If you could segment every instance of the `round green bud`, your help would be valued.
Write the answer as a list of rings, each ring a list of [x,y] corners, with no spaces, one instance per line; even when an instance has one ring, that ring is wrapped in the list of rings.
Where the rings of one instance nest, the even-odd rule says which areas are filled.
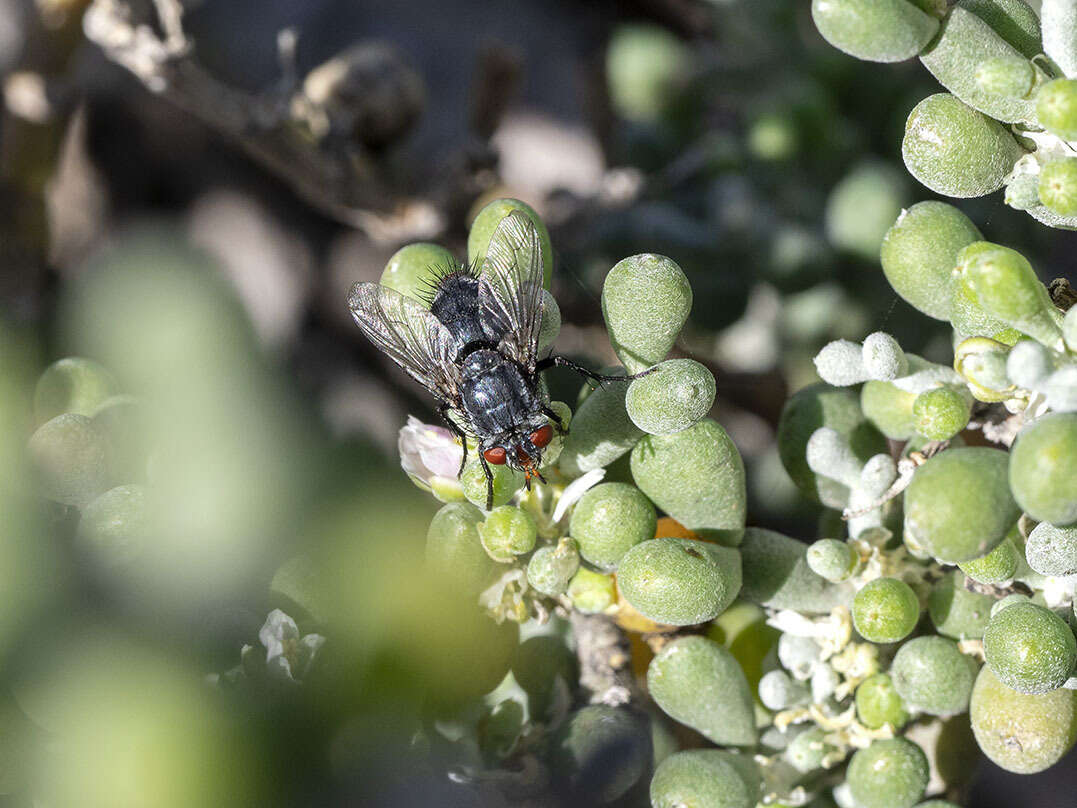
[[[550,289],[553,267],[553,251],[548,230],[536,211],[529,205],[521,200],[510,198],[502,198],[491,201],[480,210],[473,220],[469,231],[467,252],[469,265],[481,268],[482,263],[485,259],[490,241],[502,219],[514,211],[522,211],[532,222],[538,232],[542,251],[543,273],[543,287]]]
[[[645,122],[657,121],[667,112],[685,82],[691,66],[692,54],[688,47],[673,33],[658,25],[620,25],[611,36],[606,55],[606,72],[611,103],[619,115],[629,120]]]
[[[910,634],[919,619],[920,606],[916,595],[908,584],[896,578],[879,578],[869,582],[857,592],[853,602],[852,614],[854,625],[859,634],[870,642],[883,643],[897,642]]]
[[[716,744],[728,746],[754,746],[757,736],[751,692],[743,671],[731,653],[719,644],[700,636],[686,636],[667,644],[650,662],[647,673],[648,692],[661,709],[673,719],[694,729]]]
[[[976,83],[984,93],[1009,98],[1023,98],[1029,94],[1035,82],[1035,71],[1030,61],[1014,56],[999,56],[990,58],[980,63],[975,72]]]
[[[889,672],[895,687],[906,704],[927,714],[945,716],[963,712],[967,709],[976,671],[976,663],[958,650],[956,643],[938,635],[914,638],[902,645],[895,656]]]
[[[888,164],[869,162],[856,167],[834,187],[828,198],[824,215],[825,227],[828,239],[835,247],[853,253],[872,263],[878,260],[881,243],[891,225],[901,212],[907,191],[906,177]]]
[[[1077,216],[1077,158],[1062,158],[1048,162],[1042,166],[1039,177],[1038,195],[1041,202],[1060,216]]]
[[[830,478],[815,474],[808,464],[806,456],[808,442],[815,431],[823,426],[833,429],[848,441],[856,458],[862,463],[877,454],[887,451],[886,440],[865,417],[859,406],[856,393],[848,389],[836,389],[823,384],[802,388],[786,401],[779,420],[777,440],[782,464],[799,489],[806,495],[830,507],[842,509],[847,503],[849,491],[846,486]]]
[[[958,566],[968,577],[978,582],[988,584],[998,584],[1011,580],[1017,571],[1019,562],[1019,552],[1011,539],[1007,537],[990,552],[983,557],[960,563]]]
[[[477,529],[484,519],[483,511],[467,502],[451,502],[441,507],[432,519],[428,529],[426,548],[426,563],[434,574],[447,580],[467,593],[478,593],[488,584],[494,569],[494,564],[484,549]]]
[[[404,246],[391,256],[381,275],[380,284],[395,290],[428,306],[432,291],[438,280],[445,273],[458,265],[451,252],[437,244],[420,242]]]
[[[797,735],[789,744],[784,754],[783,758],[799,772],[806,774],[822,768],[825,757],[837,751],[836,747],[825,741],[825,731],[816,725]]]
[[[584,567],[580,567],[569,582],[566,593],[574,608],[584,613],[598,613],[603,612],[615,604],[617,599],[616,585],[612,575],[595,572]]]
[[[811,694],[806,684],[795,680],[785,671],[780,669],[774,669],[761,676],[757,690],[760,702],[768,709],[776,711],[784,710],[810,701]]]
[[[1027,173],[1020,173],[1016,172],[1008,179],[1004,194],[1004,201],[1006,205],[1018,210],[1028,210],[1041,205],[1039,194],[1039,179],[1037,174]]]
[[[625,401],[629,382],[606,382],[589,393],[577,409],[573,419],[571,430],[565,439],[559,462],[560,471],[571,477],[577,477],[589,471],[607,466],[630,451],[644,434],[630,419],[626,410]]]
[[[822,659],[822,650],[819,644],[813,639],[809,637],[802,637],[788,633],[783,633],[778,640],[777,651],[778,660],[783,667],[799,678],[804,679],[810,678],[814,673]]]
[[[905,495],[904,530],[913,542],[944,563],[959,563],[982,557],[1001,543],[1021,513],[1011,494],[1007,478],[1008,454],[1000,450],[981,447],[950,448],[934,456],[917,469]]]
[[[651,254],[642,254],[623,259],[612,268],[605,278],[601,298],[602,309],[611,343],[619,358],[630,373],[637,373],[659,363],[668,354],[688,317],[692,304],[692,290],[687,278],[679,266],[667,257]]]
[[[537,527],[533,518],[529,513],[513,506],[506,505],[495,508],[486,515],[485,521],[477,526],[482,544],[488,554],[496,561],[506,563],[514,561],[516,556],[530,552],[534,548],[537,538]]]
[[[723,428],[713,420],[703,419],[687,429],[671,435],[647,435],[632,450],[630,464],[632,476],[637,486],[657,506],[689,530],[704,538],[732,545],[740,542],[746,518],[746,483],[743,462],[735,446]]]
[[[1042,694],[1021,694],[1003,684],[988,666],[983,666],[977,678],[970,706],[971,725],[978,745],[991,761],[1005,770],[1021,774],[1032,774],[1048,768],[1060,760],[1072,747],[1077,739],[1077,691],[1061,688]]]
[[[1011,606],[1021,603],[1027,603],[1031,602],[1027,596],[1018,593],[1014,593],[1006,596],[995,602],[992,606],[990,612],[991,619],[1002,610]]]
[[[850,584],[832,584],[812,571],[807,562],[807,547],[801,542],[776,532],[760,528],[747,528],[740,548],[743,582],[741,593],[743,599],[771,609],[786,609],[812,614],[827,613],[839,605],[850,606],[854,591]]]
[[[96,361],[80,357],[67,357],[54,362],[45,369],[37,383],[34,395],[34,413],[37,424],[41,424],[61,414],[68,413],[91,416],[100,404],[117,391],[117,385],[113,377],[105,367]]]
[[[1034,389],[1045,383],[1047,379],[1055,370],[1054,358],[1051,351],[1037,341],[1025,338],[1018,341],[1011,349],[1007,362],[1007,375],[1016,384],[1027,389]]]
[[[618,583],[621,594],[637,611],[654,621],[674,625],[693,625],[713,619],[732,603],[741,587],[740,555],[736,550],[690,539],[658,538],[635,545],[623,556],[618,572]]]
[[[108,487],[108,445],[104,437],[87,416],[71,413],[66,413],[55,417],[40,426],[30,438],[28,447],[29,457],[35,471],[43,496],[66,505],[85,506]]]
[[[895,730],[899,730],[907,723],[909,716],[901,697],[894,686],[891,677],[885,673],[878,673],[867,678],[858,685],[855,692],[855,704],[859,721],[870,729],[877,729],[887,724],[891,725]]]
[[[1018,603],[1000,611],[991,619],[984,636],[984,651],[987,664],[1000,681],[1020,693],[1041,694],[1060,687],[1069,677],[1077,660],[1077,642],[1067,622],[1048,609],[1033,603]]]
[[[962,3],[957,3],[944,20],[939,35],[921,55],[921,61],[940,83],[969,106],[991,118],[1008,123],[1020,122],[1031,123],[1035,120],[1034,101],[1022,96],[995,93],[982,86],[977,79],[977,68],[986,61],[998,59],[1027,62],[1019,52],[994,31],[990,25]]]
[[[829,43],[843,52],[864,60],[880,62],[899,62],[914,57],[932,40],[939,28],[939,21],[906,0],[884,0],[880,2],[869,0],[812,0],[812,16],[818,30]]]
[[[1036,95],[1036,113],[1040,124],[1050,132],[1066,140],[1077,140],[1077,79],[1069,78],[1057,78],[1042,85]]]
[[[1013,385],[1007,374],[1007,363],[1010,347],[1000,342],[982,337],[974,337],[964,340],[955,348],[954,369],[970,383],[969,387],[974,396],[980,401],[995,402],[1002,401],[1012,395]]]
[[[632,546],[654,537],[657,519],[654,507],[640,490],[629,484],[612,482],[599,484],[586,492],[575,506],[570,520],[570,534],[578,542],[580,555],[596,567],[607,570],[615,569],[623,556]]]
[[[909,440],[915,433],[916,419],[912,409],[917,395],[903,391],[889,382],[870,380],[863,384],[860,394],[860,403],[863,414],[883,435],[894,440]]]
[[[1025,552],[1028,565],[1037,573],[1048,576],[1068,576],[1077,574],[1077,528],[1059,528],[1047,522],[1041,522],[1031,532],[1026,543]]]
[[[906,166],[916,179],[935,192],[952,197],[973,197],[985,195],[1001,188],[1016,161],[1024,152],[1013,136],[996,121],[969,107],[949,93],[939,93],[926,97],[911,112],[906,124],[902,153]]]
[[[460,477],[461,488],[468,501],[481,508],[486,509],[488,492],[487,479],[482,465],[473,455],[468,461]],[[493,488],[493,498],[492,507],[506,505],[523,485],[524,474],[506,465],[489,465],[492,476]]]
[[[682,808],[687,805],[702,808],[753,808],[759,799],[761,790],[757,766],[755,779],[746,782],[746,777],[735,768],[738,760],[756,766],[747,755],[736,755],[720,749],[693,749],[669,755],[655,770],[650,786],[650,797],[652,808]]]
[[[544,546],[535,551],[527,564],[527,579],[530,586],[547,596],[554,597],[564,594],[570,582],[579,569],[579,553],[576,543],[570,539],[565,538],[555,546]]]
[[[1050,413],[1035,420],[1021,430],[1012,447],[1009,460],[1009,485],[1017,502],[1032,518],[1059,526],[1068,526],[1077,523],[1077,413]]]
[[[716,385],[714,376],[705,366],[691,359],[673,359],[661,362],[645,376],[630,382],[625,401],[626,410],[633,423],[645,432],[658,435],[670,434],[684,430],[696,423],[708,413],[715,399]]]
[[[918,203],[903,211],[886,234],[880,250],[881,265],[888,281],[899,295],[918,310],[936,319],[945,320],[949,318],[953,283],[952,272],[958,253],[967,245],[983,237],[968,217],[954,206],[939,201],[926,201]]]
[[[960,432],[967,426],[970,415],[969,401],[954,388],[945,386],[926,391],[918,395],[914,402],[913,412],[916,419],[916,431],[928,439],[939,441],[948,440]]]
[[[102,494],[89,503],[82,512],[76,537],[76,543],[100,565],[106,568],[120,568],[130,563],[140,555],[144,548],[146,539],[146,505],[144,487],[136,485],[127,485],[114,488]]]
[[[955,639],[978,639],[982,637],[989,621],[991,608],[995,601],[991,596],[970,591],[965,586],[965,575],[957,571],[952,571],[936,583],[930,593],[928,607],[929,615],[939,634]]]
[[[964,249],[958,258],[957,272],[959,285],[963,287],[983,310],[1000,321],[1049,344],[1059,340],[1060,329],[1053,316],[1053,306],[1046,290],[1028,261],[1017,251],[987,242],[975,242]]]
[[[923,797],[929,778],[928,761],[923,751],[914,743],[903,738],[893,738],[873,741],[869,747],[856,751],[852,757],[846,773],[846,780],[853,798],[860,808],[911,808]]]
[[[557,785],[576,800],[573,804],[607,804],[622,796],[641,778],[650,766],[652,751],[649,724],[642,716],[628,709],[601,705],[589,705],[577,711],[565,722],[552,739],[552,764]]]
[[[818,575],[833,583],[837,583],[848,579],[855,571],[859,564],[859,556],[847,542],[834,539],[821,539],[809,546],[806,555],[807,563],[810,569]]]

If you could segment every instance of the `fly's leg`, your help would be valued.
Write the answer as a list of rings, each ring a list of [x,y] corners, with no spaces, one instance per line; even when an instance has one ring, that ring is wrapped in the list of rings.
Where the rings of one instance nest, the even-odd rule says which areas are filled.
[[[486,478],[487,490],[486,506],[485,510],[490,511],[493,507],[493,475],[485,458],[481,452],[479,452],[479,460]]]
[[[463,450],[461,463],[458,473],[458,479],[462,476],[466,463],[468,451],[466,433],[447,415],[452,408],[448,403],[442,403],[437,410],[438,414],[447,425],[451,432],[461,440],[462,450]]]
[[[643,377],[653,372],[654,367],[636,374],[621,376],[614,376],[599,374],[576,363],[564,356],[557,355],[548,357],[538,362],[536,366],[536,373],[556,366],[568,368],[589,379],[599,384],[610,381],[627,381]]]
[[[567,434],[568,430],[565,426],[560,416],[551,408],[547,405],[543,404],[542,407],[542,412],[556,424],[560,434]]]

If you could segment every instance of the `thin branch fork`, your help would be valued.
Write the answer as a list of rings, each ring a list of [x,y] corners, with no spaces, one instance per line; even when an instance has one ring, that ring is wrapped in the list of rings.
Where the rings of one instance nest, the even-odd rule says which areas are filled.
[[[401,198],[379,178],[373,160],[359,148],[324,144],[311,137],[291,114],[291,98],[298,86],[293,63],[295,34],[285,31],[278,40],[284,76],[278,87],[257,96],[229,86],[210,75],[193,57],[193,44],[183,28],[183,6],[176,0],[152,0],[160,32],[148,22],[139,20],[130,0],[95,0],[84,14],[83,25],[87,38],[99,46],[110,60],[126,68],[145,86],[236,141],[251,157],[287,182],[305,201],[334,219],[366,231],[377,240],[437,234],[444,226],[444,218],[428,200]]]

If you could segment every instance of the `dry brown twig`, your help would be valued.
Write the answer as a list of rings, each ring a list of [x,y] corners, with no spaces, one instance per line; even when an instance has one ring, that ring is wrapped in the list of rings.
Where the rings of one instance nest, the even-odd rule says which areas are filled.
[[[278,86],[256,95],[231,87],[208,73],[195,59],[193,44],[183,26],[183,5],[177,0],[152,0],[156,23],[140,17],[132,0],[95,0],[84,14],[83,27],[87,38],[99,46],[110,60],[126,68],[150,91],[179,106],[214,129],[234,139],[251,157],[288,183],[307,203],[334,219],[364,231],[377,241],[398,241],[435,235],[445,229],[445,217],[430,199],[404,196],[382,177],[375,160],[357,144],[349,144],[343,139],[316,139],[293,112],[293,98],[302,92],[293,68],[295,33],[285,30],[278,37],[283,76]]]

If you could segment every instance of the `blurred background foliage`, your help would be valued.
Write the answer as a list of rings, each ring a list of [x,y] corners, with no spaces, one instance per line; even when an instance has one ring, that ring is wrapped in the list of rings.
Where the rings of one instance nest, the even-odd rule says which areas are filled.
[[[555,252],[554,292],[565,320],[558,348],[596,367],[615,359],[601,325],[598,292],[607,269],[629,253],[652,252],[673,256],[692,280],[696,303],[678,351],[707,365],[718,377],[717,417],[749,464],[750,521],[809,540],[820,536],[819,509],[799,496],[778,461],[773,430],[786,395],[816,379],[810,359],[828,340],[886,329],[908,350],[948,362],[947,332],[897,299],[878,268],[878,243],[903,206],[934,196],[908,176],[898,154],[905,116],[935,83],[917,64],[874,66],[827,47],[811,25],[808,4],[776,0],[609,0],[573,2],[195,0],[184,5],[180,46],[154,68],[152,47],[121,67],[123,23],[146,39],[169,44],[168,0],[0,0],[0,65],[4,94],[0,163],[0,785],[4,804],[62,806],[356,805],[475,804],[435,771],[440,751],[415,742],[423,721],[443,720],[498,682],[511,662],[517,628],[496,626],[423,571],[421,550],[434,505],[399,470],[395,436],[409,413],[432,422],[431,401],[361,338],[344,305],[349,286],[377,278],[394,250],[413,240],[436,241],[463,257],[470,217],[489,199],[511,195],[533,204],[549,225]],[[1074,274],[1077,236],[1044,228],[994,196],[959,203],[986,236],[1028,255],[1043,280]],[[66,355],[100,362],[102,388],[57,435],[26,442],[45,418],[33,390],[44,367]],[[117,533],[80,531],[79,507],[106,486],[148,481],[145,523]],[[999,784],[988,767],[970,805],[1011,805],[1010,787],[1046,806],[1077,783],[1073,758],[1043,775]],[[280,646],[294,680],[309,636],[329,638],[303,685],[269,675],[260,630],[275,607],[295,618]],[[50,442],[106,459],[100,480],[67,475]],[[553,399],[576,400],[577,381],[553,373]]]

